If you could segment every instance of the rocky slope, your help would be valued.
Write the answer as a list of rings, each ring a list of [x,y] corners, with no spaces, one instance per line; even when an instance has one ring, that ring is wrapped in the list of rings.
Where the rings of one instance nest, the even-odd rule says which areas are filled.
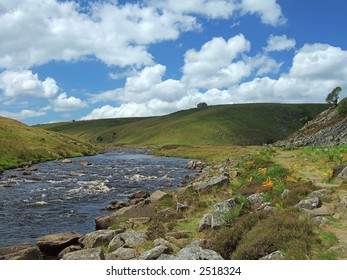
[[[338,145],[347,144],[347,117],[340,117],[337,112],[336,108],[332,107],[327,110],[322,112],[315,118],[299,130],[294,133],[286,139],[282,141],[277,141],[276,146],[284,147],[291,146],[289,147],[310,146],[334,146]]]

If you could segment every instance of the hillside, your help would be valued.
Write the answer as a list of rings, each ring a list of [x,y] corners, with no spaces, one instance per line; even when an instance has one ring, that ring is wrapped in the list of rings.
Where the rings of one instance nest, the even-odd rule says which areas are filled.
[[[277,146],[295,146],[293,147],[302,146],[334,146],[338,145],[347,144],[347,117],[340,116],[336,108],[332,107],[321,113],[315,118],[300,129],[292,134],[284,140],[276,143]]]
[[[205,109],[190,109],[163,116],[144,118],[111,119],[101,120],[81,121],[43,125],[39,126],[44,129],[68,134],[91,142],[118,145],[151,145],[155,146],[172,145],[258,145],[266,143],[271,143],[284,138],[303,126],[303,121],[314,117],[327,108],[325,104],[235,104],[231,105],[210,106]]]
[[[84,143],[69,136],[53,132],[27,126],[17,121],[8,118],[0,117],[0,169],[14,168],[29,162],[37,162],[43,159],[45,160],[49,160],[66,157],[80,156],[85,155],[94,154],[98,151],[92,144]]]

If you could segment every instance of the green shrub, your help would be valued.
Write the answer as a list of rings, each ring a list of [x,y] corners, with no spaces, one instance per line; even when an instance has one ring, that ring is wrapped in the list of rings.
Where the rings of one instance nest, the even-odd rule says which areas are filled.
[[[340,116],[343,117],[347,116],[347,98],[345,98],[341,101],[340,101],[337,107],[337,111]]]

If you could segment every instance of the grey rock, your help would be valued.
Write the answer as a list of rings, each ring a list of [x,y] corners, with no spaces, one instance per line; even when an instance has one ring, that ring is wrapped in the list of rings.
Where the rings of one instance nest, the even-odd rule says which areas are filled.
[[[187,169],[196,170],[201,170],[206,167],[206,164],[204,162],[197,160],[193,160],[189,161],[187,165]]]
[[[287,198],[290,192],[290,190],[288,189],[284,189],[284,190],[281,195],[282,200],[283,199]]]
[[[37,238],[36,243],[36,244],[44,255],[49,256],[55,256],[55,257],[64,249],[72,245],[78,245],[78,241],[81,236],[81,234],[74,232],[62,232],[64,233],[60,233],[48,235]]]
[[[154,205],[151,201],[147,199],[135,205],[123,208],[112,213],[108,215],[103,216],[96,218],[95,223],[96,221],[96,229],[106,229],[114,224],[117,220],[118,219],[122,217],[132,218],[139,217],[148,217],[153,218],[157,217],[157,213]]]
[[[276,251],[272,253],[261,258],[259,259],[262,260],[284,260],[284,256],[282,252],[280,251]]]
[[[208,213],[204,215],[202,219],[201,219],[199,223],[198,230],[200,232],[205,230],[206,229],[211,228],[212,222],[212,214],[210,213]]]
[[[199,244],[193,242],[193,243],[186,247],[180,250],[180,251],[177,257],[177,260],[223,260],[223,258],[216,252],[212,250],[206,249],[204,249],[198,245]]]
[[[184,230],[180,231],[170,232],[166,233],[165,237],[168,238],[172,237],[173,238],[178,239],[182,239],[192,237],[190,236],[194,233],[191,231],[187,230]]]
[[[18,244],[20,245],[9,246],[1,248],[0,249],[0,260],[42,260],[43,258],[42,252],[40,251],[38,247],[33,246],[30,244]]]
[[[146,235],[145,231],[139,231],[129,230],[119,235],[122,240],[124,240],[124,244],[123,247],[126,248],[135,248],[139,246],[144,243],[147,239],[147,235]]]
[[[318,225],[324,224],[328,222],[328,219],[326,217],[322,216],[315,216],[312,218],[312,222]]]
[[[211,225],[212,229],[217,229],[223,225],[230,222],[231,221],[227,219],[227,213],[229,213],[236,205],[237,207],[237,203],[235,198],[232,198],[219,203],[218,203],[214,205],[214,210],[212,214]]]
[[[247,199],[250,203],[250,206],[252,210],[255,210],[262,206],[262,205],[264,202],[264,197],[263,193],[256,193],[247,197]]]
[[[192,185],[193,189],[196,191],[200,191],[208,189],[214,187],[225,187],[229,185],[229,178],[226,176],[216,176],[202,181],[194,182]]]
[[[129,199],[133,199],[142,198],[146,199],[146,198],[150,197],[151,194],[149,192],[143,191],[140,191],[136,192],[128,196]]]
[[[162,254],[157,260],[177,260],[177,258],[173,255],[166,254]]]
[[[136,258],[136,251],[135,249],[119,247],[116,251],[106,255],[106,259],[111,260],[115,259],[120,260],[131,260]]]
[[[120,234],[119,234],[115,236],[110,242],[108,246],[108,252],[113,252],[115,251],[124,245],[125,243],[124,239],[122,239]]]
[[[73,252],[68,253],[63,256],[62,260],[105,260],[105,256],[101,248],[88,248],[90,249],[85,249]]]
[[[341,196],[340,199],[340,206],[344,207],[345,209],[347,206],[347,196]]]
[[[161,254],[168,253],[170,252],[169,248],[163,245],[160,245],[150,250],[144,252],[140,255],[139,259],[144,260],[155,260],[159,258]]]
[[[337,177],[337,178],[346,179],[347,179],[347,165],[340,173]]]
[[[186,205],[181,203],[177,203],[177,208],[176,206],[177,212],[182,212],[186,211],[189,207]]]
[[[332,216],[334,215],[333,211],[328,208],[324,205],[323,204],[320,208],[312,209],[303,209],[306,213],[310,215],[311,218],[320,216],[322,217],[327,216]]]
[[[151,202],[154,203],[160,200],[168,198],[169,198],[173,197],[169,194],[160,190],[158,190],[153,193],[152,194],[149,199],[150,199]]]
[[[308,195],[308,198],[315,198],[324,199],[329,198],[329,197],[331,193],[331,191],[327,189],[322,189],[320,190],[314,191]]]
[[[62,259],[65,254],[77,251],[82,250],[82,247],[78,245],[74,245],[70,246],[66,248],[58,254],[57,258],[60,259]]]
[[[296,206],[302,209],[312,210],[315,209],[319,208],[322,204],[321,200],[317,197],[312,197],[314,198],[310,198],[300,201]]]
[[[99,231],[92,232],[85,235],[79,239],[79,243],[82,244],[85,249],[90,248],[94,248],[103,244],[108,244],[118,233],[119,235],[119,231],[113,230],[97,230]]]

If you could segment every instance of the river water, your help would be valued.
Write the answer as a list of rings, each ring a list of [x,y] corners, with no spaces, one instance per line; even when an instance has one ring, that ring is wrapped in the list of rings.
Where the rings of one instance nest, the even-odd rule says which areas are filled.
[[[54,161],[37,164],[29,168],[33,170],[31,175],[23,175],[24,170],[7,170],[0,178],[0,247],[25,242],[34,243],[37,237],[49,234],[67,231],[76,231],[82,234],[95,230],[95,218],[109,213],[104,207],[112,201],[127,200],[128,195],[139,190],[144,190],[151,193],[159,189],[167,191],[178,187],[186,175],[195,176],[193,172],[185,168],[188,160],[182,159],[151,156],[142,150],[130,150],[116,150],[95,156],[71,159],[73,163],[62,163],[62,161]],[[82,161],[88,162],[92,165],[84,166],[80,165]]]

